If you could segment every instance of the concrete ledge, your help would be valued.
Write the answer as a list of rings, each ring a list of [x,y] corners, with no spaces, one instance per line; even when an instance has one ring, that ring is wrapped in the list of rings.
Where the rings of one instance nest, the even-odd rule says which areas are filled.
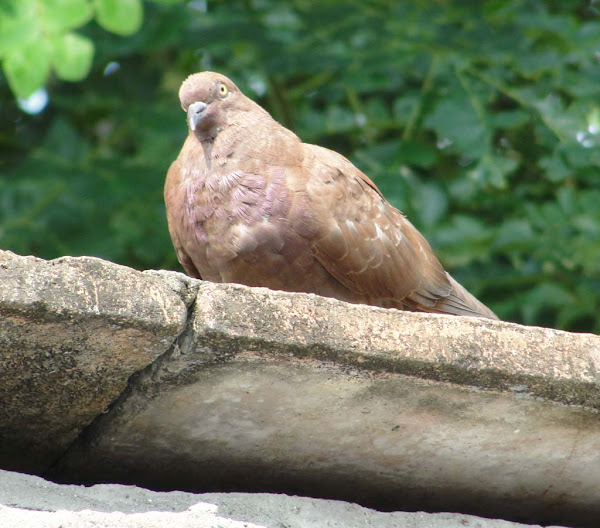
[[[599,390],[600,337],[472,318],[412,313],[351,305],[322,297],[195,281],[175,272],[138,272],[93,258],[69,259],[47,262],[0,252],[0,461],[1,467],[43,473],[59,481],[80,483],[121,482],[165,490],[214,491],[267,491],[341,499],[387,510],[454,511],[528,522],[595,526],[600,515],[600,449]]]
[[[215,344],[221,339],[228,344],[221,348],[225,354],[234,349],[251,349],[273,354],[280,353],[323,359],[353,365],[360,369],[403,373],[422,378],[446,381],[486,388],[523,392],[566,403],[572,403],[600,408],[600,337],[588,334],[574,334],[557,330],[475,318],[396,311],[349,304],[312,295],[292,294],[236,285],[222,285],[203,283],[199,290],[194,325],[196,335],[212,338]]]

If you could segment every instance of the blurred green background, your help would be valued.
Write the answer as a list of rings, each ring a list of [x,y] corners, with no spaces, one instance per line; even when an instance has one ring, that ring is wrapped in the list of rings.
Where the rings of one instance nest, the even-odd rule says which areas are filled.
[[[245,1],[39,0],[0,0],[0,248],[47,258],[69,255],[93,255],[140,269],[163,268],[180,270],[166,228],[162,191],[165,174],[186,136],[186,123],[176,95],[181,82],[190,73],[208,69],[222,72],[305,141],[329,147],[347,156],[378,184],[386,196],[425,234],[449,272],[506,320],[600,334],[600,18],[594,2],[561,0],[415,1],[249,0]]]

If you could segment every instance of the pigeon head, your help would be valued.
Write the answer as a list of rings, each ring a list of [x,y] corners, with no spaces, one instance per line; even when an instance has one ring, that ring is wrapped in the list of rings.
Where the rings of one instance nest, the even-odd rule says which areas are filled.
[[[189,76],[183,83],[179,92],[179,96],[182,108],[187,114],[187,120],[189,128],[201,141],[212,141],[220,131],[230,125],[230,116],[233,110],[239,109],[245,98],[234,83],[229,79],[221,74],[210,72],[201,72]]]

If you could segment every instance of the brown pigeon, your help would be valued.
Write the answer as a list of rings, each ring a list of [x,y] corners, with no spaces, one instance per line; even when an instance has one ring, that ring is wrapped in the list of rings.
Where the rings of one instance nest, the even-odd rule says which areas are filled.
[[[269,113],[244,95],[230,79],[218,73],[204,72],[191,75],[182,85],[179,94],[182,107],[187,114],[188,136],[179,155],[168,171],[165,188],[165,199],[170,234],[179,260],[190,276],[216,282],[231,282],[294,292],[310,292],[354,303],[419,311],[496,318],[495,314],[471,295],[445,271],[425,239],[401,213],[387,202],[373,182],[342,155],[322,147],[303,143],[297,136],[274,120]]]

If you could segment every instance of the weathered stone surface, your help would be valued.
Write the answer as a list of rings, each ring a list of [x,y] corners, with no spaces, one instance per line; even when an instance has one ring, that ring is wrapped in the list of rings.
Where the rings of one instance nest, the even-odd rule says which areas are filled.
[[[270,358],[242,352],[234,360],[199,371],[183,384],[169,383],[160,387],[140,385],[115,414],[102,420],[89,441],[71,451],[61,477],[78,481],[134,482],[157,489],[272,491],[356,501],[380,509],[456,511],[527,521],[591,524],[600,517],[600,478],[598,456],[600,449],[600,422],[597,412],[509,394],[488,392],[397,375],[364,373],[321,362],[288,358]],[[191,354],[190,363],[199,358]]]
[[[158,493],[130,486],[102,485],[86,488],[79,486],[60,486],[35,477],[0,471],[0,525],[8,527],[17,526],[21,528],[79,528],[86,527],[103,528],[170,528],[174,526],[182,528],[321,528],[325,526],[343,528],[369,527],[374,528],[462,528],[466,527],[489,528],[526,528],[521,524],[457,514],[443,513],[439,514],[394,512],[382,513],[343,502],[265,494],[220,494]]]
[[[558,401],[600,408],[600,337],[476,318],[405,312],[349,304],[316,296],[272,292],[261,288],[203,283],[200,289],[194,323],[195,334],[211,341],[218,355],[226,355],[237,350],[251,349],[270,354],[292,353],[299,357],[312,357],[379,371],[389,371],[480,387],[525,392]],[[219,346],[219,340],[226,342],[227,346]]]
[[[600,337],[471,318],[409,313],[347,304],[319,297],[195,281],[175,272],[137,272],[95,259],[62,259],[50,262],[4,254],[0,266],[0,428],[11,450],[0,461],[4,467],[26,467],[25,451],[32,451],[36,471],[53,456],[64,453],[49,474],[62,481],[136,483],[160,489],[274,491],[350,500],[382,508],[462,512],[534,522],[595,526],[600,515],[600,446],[599,393]],[[14,451],[20,438],[24,448]]]
[[[2,467],[42,471],[74,440],[81,430],[106,409],[126,387],[128,378],[165,352],[184,327],[187,309],[180,296],[162,281],[127,268],[90,257],[76,258],[67,257],[48,262],[32,257],[22,257],[0,250],[0,463]]]
[[[135,389],[91,429],[88,437],[71,450],[54,476],[69,480],[136,482],[160,489],[280,491],[357,501],[380,508],[448,510],[541,522],[589,523],[600,517],[600,467],[596,461],[600,446],[600,422],[597,409],[560,404],[534,395],[597,405],[595,361],[600,350],[598,337],[477,319],[397,312],[350,305],[310,295],[296,295],[232,285],[200,284],[191,323],[172,351],[137,379]],[[461,385],[434,380],[453,380]]]

